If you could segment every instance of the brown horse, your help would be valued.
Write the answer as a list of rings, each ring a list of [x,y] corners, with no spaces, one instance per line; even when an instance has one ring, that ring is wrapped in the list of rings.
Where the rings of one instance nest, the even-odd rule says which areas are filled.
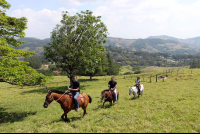
[[[61,107],[64,111],[64,114],[60,117],[66,122],[70,122],[70,121],[67,117],[67,113],[71,111],[71,110],[75,110],[75,106],[73,98],[71,94],[70,93],[66,93],[62,91],[61,91],[51,90],[53,91],[48,91],[48,95],[47,93],[46,99],[43,106],[45,107],[43,108],[47,108],[50,105],[53,100],[57,101],[61,106]],[[84,109],[83,117],[86,113],[87,115],[86,109],[87,105],[92,102],[92,98],[90,96],[83,93],[82,92],[79,96],[79,107],[82,107],[83,111]],[[64,117],[65,115],[65,119]]]
[[[115,101],[113,97],[114,95],[113,96],[113,91],[112,91],[105,90],[101,92],[101,102],[102,102],[104,98],[103,108],[105,103],[105,102],[109,101],[111,106],[112,106],[112,100],[114,104]],[[119,99],[119,92],[116,88],[117,96],[117,102]]]

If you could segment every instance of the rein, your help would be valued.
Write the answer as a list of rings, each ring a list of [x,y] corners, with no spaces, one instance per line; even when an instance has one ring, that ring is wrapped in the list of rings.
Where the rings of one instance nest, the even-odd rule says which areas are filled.
[[[108,99],[112,94],[113,91],[108,91],[112,93],[109,93],[109,96],[103,100],[105,100]]]
[[[55,100],[57,102],[65,95],[68,90],[65,91],[65,92],[59,99]],[[45,101],[48,105],[49,106],[51,105],[47,102],[50,98],[46,101]],[[50,97],[53,98],[54,101],[54,97],[52,95],[52,93]],[[68,88],[69,88],[69,87],[68,86]]]

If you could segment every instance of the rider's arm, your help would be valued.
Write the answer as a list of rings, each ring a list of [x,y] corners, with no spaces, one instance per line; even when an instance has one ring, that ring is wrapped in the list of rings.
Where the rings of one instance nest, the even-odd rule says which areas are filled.
[[[114,88],[112,89],[115,89],[117,87],[117,83]]]
[[[78,92],[79,90],[79,88],[75,89],[69,88],[70,91],[73,91]]]

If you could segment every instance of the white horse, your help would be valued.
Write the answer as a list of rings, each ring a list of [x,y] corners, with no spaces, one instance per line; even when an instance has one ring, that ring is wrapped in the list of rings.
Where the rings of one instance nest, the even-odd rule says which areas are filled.
[[[138,99],[139,97],[139,93],[137,88],[135,87],[137,86],[132,86],[134,87],[129,87],[129,94],[130,96],[133,92],[134,98],[135,100],[137,93],[138,95]],[[139,85],[141,86],[140,91],[140,95],[142,96],[144,90],[144,86],[143,85]]]

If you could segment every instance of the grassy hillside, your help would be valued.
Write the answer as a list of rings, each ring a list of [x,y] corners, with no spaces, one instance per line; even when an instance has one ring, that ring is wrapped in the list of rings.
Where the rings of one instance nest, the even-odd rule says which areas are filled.
[[[199,103],[200,97],[200,89],[198,85],[200,82],[200,70],[198,69],[192,70],[186,69],[184,71],[180,71],[178,76],[174,71],[163,83],[161,79],[155,84],[155,77],[152,77],[152,83],[149,83],[149,73],[145,75],[144,82],[142,79],[142,84],[144,84],[144,93],[142,97],[133,99],[133,95],[128,97],[128,88],[133,85],[136,75],[132,75],[132,79],[128,75],[125,80],[123,76],[116,76],[116,81],[119,83],[117,87],[120,94],[118,103],[110,107],[108,101],[105,105],[105,108],[102,108],[102,103],[100,103],[100,91],[101,91],[107,88],[107,84],[110,79],[110,76],[102,77],[94,77],[95,80],[89,81],[89,77],[78,77],[81,84],[81,92],[91,95],[93,102],[87,106],[88,115],[82,118],[83,109],[78,112],[71,111],[68,115],[71,121],[70,123],[64,123],[60,118],[63,113],[58,103],[54,102],[52,104],[48,109],[44,109],[43,105],[48,89],[53,89],[65,91],[67,85],[63,81],[68,80],[68,77],[55,77],[54,82],[61,82],[63,83],[54,83],[46,84],[49,88],[39,87],[25,87],[22,89],[19,87],[0,82],[0,95],[1,93],[0,102],[0,132],[3,133],[13,132],[20,133],[26,132],[33,133],[43,132],[48,133],[63,133],[94,132],[92,133],[100,132],[109,133],[113,132],[126,133],[126,132],[133,133],[185,133],[200,133],[200,115],[199,117],[200,107]]]
[[[150,39],[156,39],[157,37],[157,39],[172,40],[180,42],[182,44],[183,44],[193,47],[200,49],[200,37],[197,37],[185,39],[180,39],[168,36],[164,35],[160,35],[162,36],[151,36],[147,38]]]
[[[108,43],[104,44],[105,46],[122,47],[122,48],[134,51],[144,51],[152,53],[160,52],[164,53],[177,54],[192,54],[200,52],[198,49],[195,49],[186,45],[183,44],[177,41],[172,40],[160,39],[155,38],[141,39],[130,39],[114,38],[110,37],[106,39]],[[28,41],[21,47],[16,48],[25,50],[34,51],[38,54],[43,54],[43,46],[48,45],[46,44],[50,43],[50,38],[42,40],[35,38],[25,37],[27,38],[19,39],[17,40],[24,41]]]

